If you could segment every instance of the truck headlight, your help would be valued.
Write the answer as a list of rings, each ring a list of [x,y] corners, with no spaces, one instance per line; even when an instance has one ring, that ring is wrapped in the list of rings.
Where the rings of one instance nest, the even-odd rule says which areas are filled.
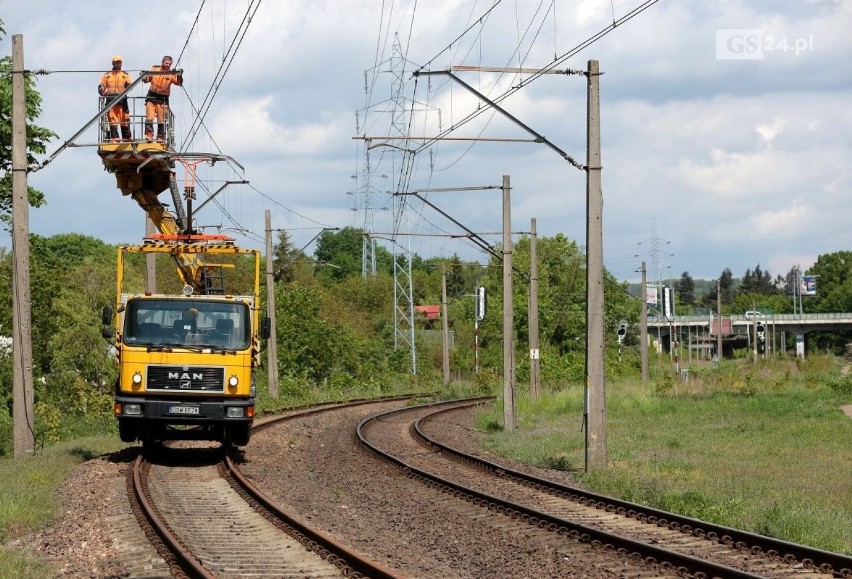
[[[228,385],[232,387],[236,387],[239,383],[239,378],[235,375],[233,375],[229,377],[228,381]]]
[[[135,403],[125,403],[124,406],[124,415],[140,415],[142,412],[141,404]]]
[[[244,408],[240,407],[227,407],[226,412],[226,416],[229,418],[241,418],[245,416]]]
[[[132,383],[135,385],[139,385],[141,384],[143,379],[142,375],[140,371],[136,371],[132,377]]]

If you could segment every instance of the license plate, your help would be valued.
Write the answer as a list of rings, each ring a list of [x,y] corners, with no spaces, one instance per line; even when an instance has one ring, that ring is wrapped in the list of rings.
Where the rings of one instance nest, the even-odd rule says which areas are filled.
[[[197,415],[200,413],[200,408],[196,406],[169,406],[169,413],[172,414]]]

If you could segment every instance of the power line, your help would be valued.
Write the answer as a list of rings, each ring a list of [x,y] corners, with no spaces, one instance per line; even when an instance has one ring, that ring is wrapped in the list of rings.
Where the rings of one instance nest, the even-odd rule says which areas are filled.
[[[244,38],[249,26],[261,3],[261,0],[251,0],[231,42],[216,74],[209,90],[202,103],[199,111],[180,147],[181,151],[194,138],[216,95]]]
[[[249,187],[260,195],[264,198],[275,204],[287,211],[301,218],[316,224],[321,227],[330,229],[334,229],[333,227],[322,223],[301,214],[289,208],[273,198],[262,192],[249,183],[248,185]]]
[[[418,70],[422,70],[426,68],[442,54],[451,48],[475,26],[482,23],[487,17],[503,0],[495,0],[491,7],[484,12],[476,21],[467,28],[444,48],[439,51],[436,55],[420,67]]]
[[[611,32],[617,27],[627,22],[657,3],[660,0],[647,0],[642,4],[638,6],[619,19],[599,31],[574,47],[537,72],[516,84],[499,96],[493,99],[494,104],[498,104],[521,89],[542,76],[555,70],[564,62],[590,46]],[[415,154],[429,146],[437,140],[466,124],[484,112],[488,108],[479,108],[469,114],[464,118],[438,135],[434,140],[428,141],[415,150]],[[576,72],[568,69],[565,74]]]
[[[195,20],[194,20],[183,46],[175,62],[176,66],[180,63],[182,56],[183,56],[197,24],[198,24],[200,18],[201,12],[205,4],[206,0],[202,0],[202,1],[196,14]]]

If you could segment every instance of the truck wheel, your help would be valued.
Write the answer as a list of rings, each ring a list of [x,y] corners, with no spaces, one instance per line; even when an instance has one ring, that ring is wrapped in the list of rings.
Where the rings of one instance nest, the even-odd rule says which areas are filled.
[[[119,421],[119,435],[122,442],[129,443],[135,442],[139,436],[139,432],[138,428],[126,421]]]
[[[250,437],[250,424],[236,424],[238,425],[233,425],[228,428],[229,441],[232,445],[239,446],[244,446],[248,444]]]

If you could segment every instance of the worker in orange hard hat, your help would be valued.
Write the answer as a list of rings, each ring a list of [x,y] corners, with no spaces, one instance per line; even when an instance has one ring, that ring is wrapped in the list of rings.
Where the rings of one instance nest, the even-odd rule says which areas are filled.
[[[181,86],[183,81],[181,69],[171,74],[162,74],[148,75],[142,81],[151,84],[146,99],[146,110],[145,139],[154,140],[153,122],[156,117],[157,123],[157,141],[165,142],[165,119],[168,112],[170,90],[172,85]],[[173,61],[171,56],[166,55],[162,59],[160,65],[153,66],[151,70],[155,72],[170,72]]]
[[[130,75],[122,69],[123,58],[119,55],[113,55],[112,60],[112,69],[103,74],[98,89],[99,94],[109,100],[113,97],[117,96],[130,86],[132,82]],[[119,126],[121,131],[121,138],[126,141],[132,140],[129,121],[129,106],[125,97],[109,109],[107,115],[110,128],[110,140],[119,141]]]

